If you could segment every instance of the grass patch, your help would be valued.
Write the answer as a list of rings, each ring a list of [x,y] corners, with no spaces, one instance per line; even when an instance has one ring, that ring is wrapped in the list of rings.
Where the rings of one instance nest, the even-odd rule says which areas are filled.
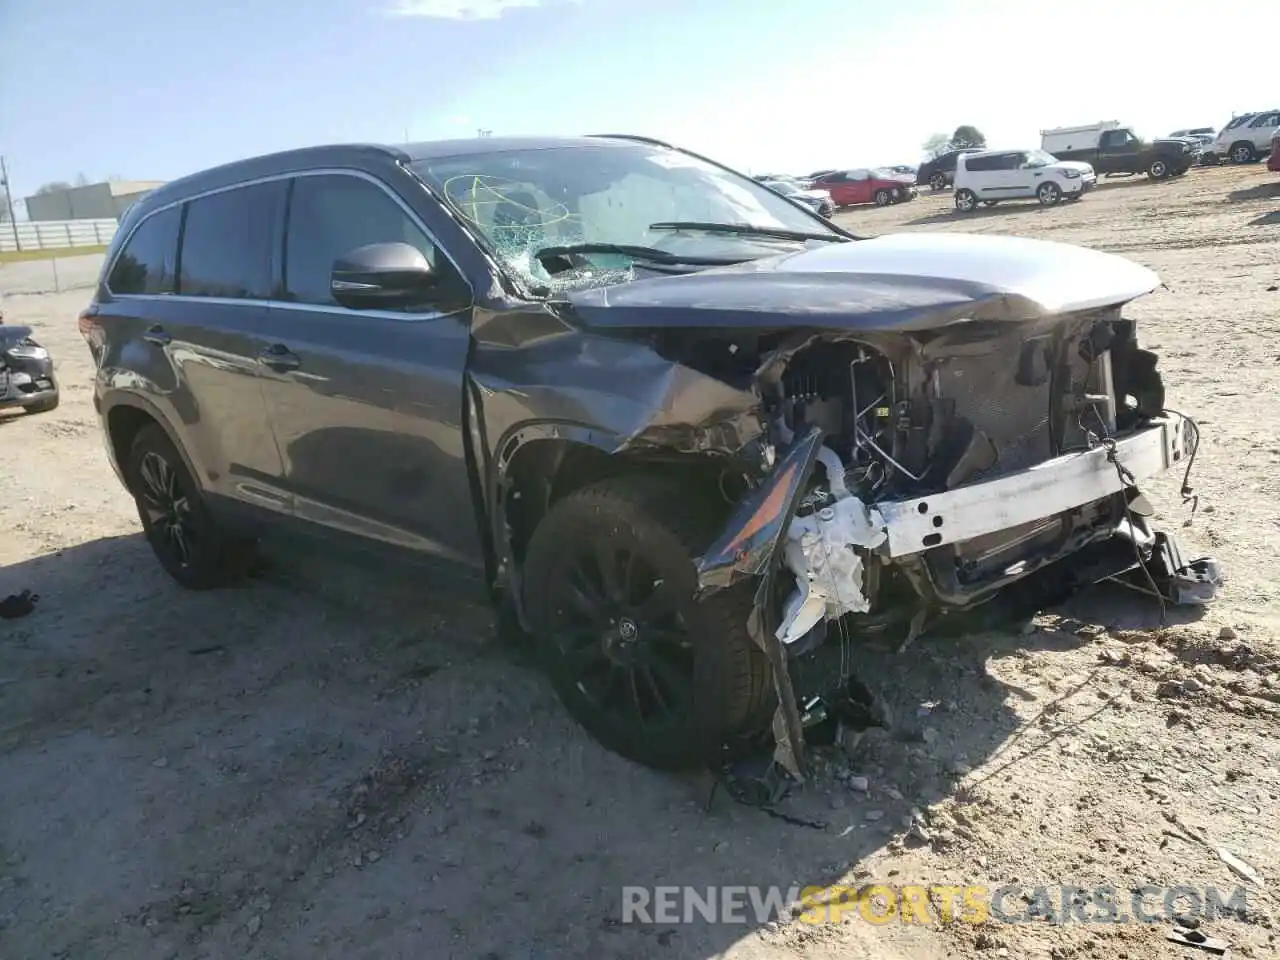
[[[107,245],[93,245],[91,246],[81,246],[12,251],[0,251],[0,264],[89,255],[102,253],[107,250]]]

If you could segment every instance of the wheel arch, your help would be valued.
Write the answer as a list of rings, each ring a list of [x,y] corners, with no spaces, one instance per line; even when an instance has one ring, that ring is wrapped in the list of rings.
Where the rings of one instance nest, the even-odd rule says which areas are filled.
[[[510,430],[497,445],[486,496],[496,567],[494,574],[495,585],[515,601],[522,621],[524,617],[519,598],[520,571],[532,532],[556,501],[592,483],[627,473],[649,471],[680,472],[688,477],[692,493],[721,482],[726,464],[707,458],[652,449],[628,450],[624,438],[607,431],[576,423],[542,421],[522,424]]]
[[[203,488],[203,477],[177,433],[156,406],[144,398],[133,395],[123,395],[104,401],[101,414],[105,428],[108,445],[116,471],[122,482],[126,482],[125,468],[132,443],[140,430],[149,425],[158,425],[177,451],[190,475]]]

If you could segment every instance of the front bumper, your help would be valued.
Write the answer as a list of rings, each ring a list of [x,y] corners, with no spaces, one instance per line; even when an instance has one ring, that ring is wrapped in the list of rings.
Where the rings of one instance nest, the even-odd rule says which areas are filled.
[[[1171,414],[1115,442],[1114,451],[1102,446],[1061,456],[1000,477],[928,496],[864,505],[852,495],[839,502],[836,508],[857,513],[857,525],[863,530],[881,532],[873,552],[887,560],[905,559],[935,548],[1019,528],[1120,493],[1128,486],[1117,465],[1135,484],[1186,462],[1193,449],[1194,427],[1190,420]],[[762,484],[740,504],[722,535],[698,562],[700,587],[705,591],[720,589],[745,578],[765,574],[792,524],[795,510],[821,452],[822,436],[816,431],[795,443]]]
[[[53,398],[58,395],[58,386],[52,370],[52,362],[47,361],[10,361],[8,366],[0,369],[0,409],[24,407]]]

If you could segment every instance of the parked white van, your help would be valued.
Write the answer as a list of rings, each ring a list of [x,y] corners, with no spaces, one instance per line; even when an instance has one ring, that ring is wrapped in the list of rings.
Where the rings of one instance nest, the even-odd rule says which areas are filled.
[[[1096,185],[1096,173],[1090,164],[1077,161],[1062,161],[1042,150],[988,150],[965,154],[957,158],[954,200],[956,209],[963,213],[973,212],[980,203],[991,206],[1008,199],[1035,198],[1044,206],[1052,206],[1063,200],[1077,200]]]

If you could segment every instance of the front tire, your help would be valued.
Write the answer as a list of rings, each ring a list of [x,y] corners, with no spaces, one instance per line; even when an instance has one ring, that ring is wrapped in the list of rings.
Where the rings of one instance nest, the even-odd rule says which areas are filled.
[[[1169,166],[1167,161],[1161,158],[1156,158],[1151,161],[1147,170],[1148,176],[1153,180],[1162,180],[1169,176],[1170,172]]]
[[[229,585],[246,576],[250,567],[248,547],[227,537],[218,528],[205,503],[202,492],[177,449],[162,428],[154,424],[140,428],[133,441],[124,467],[128,488],[134,496],[144,533],[161,565],[174,580],[188,589],[210,589]]]
[[[696,575],[692,560],[715,536],[715,515],[701,508],[679,484],[649,475],[633,475],[594,483],[559,500],[533,532],[525,559],[524,600],[541,660],[562,703],[574,719],[603,746],[635,762],[659,769],[684,769],[712,760],[726,740],[766,730],[772,712],[773,688],[768,661],[746,630],[754,593],[734,587],[697,602]]]
[[[874,195],[874,201],[877,206],[887,206],[893,201],[893,195],[888,189],[878,189]]]
[[[1233,163],[1240,164],[1247,164],[1255,161],[1257,157],[1257,152],[1252,144],[1248,142],[1238,142],[1231,147],[1230,156]]]
[[[1046,207],[1058,204],[1062,198],[1062,192],[1060,187],[1055,183],[1047,182],[1040,185],[1036,194],[1038,200],[1041,205]]]
[[[974,211],[978,204],[978,196],[971,190],[963,188],[956,191],[954,201],[957,211],[964,213],[969,213]]]

